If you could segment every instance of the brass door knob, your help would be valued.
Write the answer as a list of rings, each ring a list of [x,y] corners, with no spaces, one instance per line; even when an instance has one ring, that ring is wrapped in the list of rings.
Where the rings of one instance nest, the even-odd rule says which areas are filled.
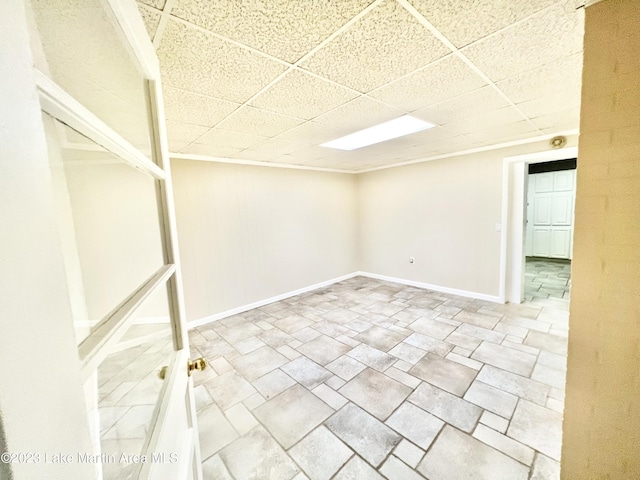
[[[191,376],[191,372],[195,370],[201,371],[205,369],[207,365],[207,364],[206,360],[202,357],[193,361],[189,360],[188,365],[188,375]]]
[[[166,376],[166,373],[168,369],[168,366],[163,366],[159,372],[158,373],[159,378],[162,380],[164,380]]]

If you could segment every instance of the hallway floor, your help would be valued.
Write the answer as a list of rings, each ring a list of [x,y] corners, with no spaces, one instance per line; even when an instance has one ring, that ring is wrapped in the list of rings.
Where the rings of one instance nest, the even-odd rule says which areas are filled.
[[[360,277],[355,278],[200,327],[190,332],[193,358],[200,352],[212,366],[194,377],[205,479],[271,479],[275,480],[336,479],[444,480],[473,478],[491,480],[558,479],[567,345],[568,299],[534,297],[523,305],[501,305]]]
[[[525,267],[525,300],[529,301],[535,298],[563,298],[569,300],[570,296],[571,274],[571,264],[570,260],[551,259],[535,257],[527,257]]]

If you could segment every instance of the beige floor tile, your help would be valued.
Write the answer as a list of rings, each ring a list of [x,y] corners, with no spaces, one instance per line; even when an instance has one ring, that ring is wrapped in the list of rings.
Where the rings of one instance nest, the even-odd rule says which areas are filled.
[[[489,314],[485,313],[477,312],[469,312],[463,310],[454,317],[452,318],[455,320],[480,327],[488,329],[493,329],[500,320],[502,315]]]
[[[438,356],[428,353],[424,358],[417,363],[409,372],[411,374],[429,383],[456,395],[463,396],[467,389],[478,373],[476,370]]]
[[[503,341],[506,335],[498,331],[490,330],[480,327],[464,323],[456,329],[456,332],[481,340],[499,344]]]
[[[322,335],[314,339],[297,348],[298,351],[321,365],[326,365],[350,350],[350,347],[339,341],[325,335]]]
[[[460,431],[446,425],[444,430],[418,466],[418,471],[431,480],[449,480],[457,478],[462,479],[485,480],[507,479],[512,480],[528,480],[529,468],[489,446]]]
[[[234,371],[230,371],[213,379],[205,384],[207,390],[215,402],[221,409],[225,410],[253,395],[256,391],[248,382]]]
[[[215,455],[202,462],[203,478],[207,479],[226,480],[234,480],[232,476],[231,476],[219,455]]]
[[[386,352],[402,341],[406,337],[404,335],[376,325],[373,326],[359,334],[354,338],[359,341],[367,344],[379,350]]]
[[[231,362],[235,369],[245,378],[251,382],[271,371],[283,365],[289,361],[288,359],[269,346],[265,346],[236,359]]]
[[[388,352],[389,354],[407,362],[411,364],[417,363],[426,353],[426,351],[402,341]]]
[[[384,480],[384,478],[380,475],[368,464],[358,456],[354,456],[338,473],[333,480]]]
[[[424,480],[424,478],[413,469],[394,456],[390,456],[385,462],[379,470],[384,476],[390,480]]]
[[[365,344],[361,344],[347,353],[348,356],[374,369],[382,372],[392,365],[396,360],[396,358],[371,346]]]
[[[411,392],[410,388],[370,368],[367,368],[351,380],[340,389],[339,393],[355,403],[377,418],[384,421],[405,399]]]
[[[347,381],[350,380],[366,368],[365,365],[348,356],[341,356],[324,367],[340,377]]]
[[[507,419],[511,417],[516,407],[518,397],[514,395],[476,380],[472,384],[467,391],[463,398],[468,401],[477,405],[487,410]]]
[[[484,411],[480,419],[480,423],[481,423],[499,432],[504,434],[507,429],[509,424],[509,420],[487,411]]]
[[[478,374],[477,380],[517,396],[531,401],[541,405],[545,404],[547,396],[550,391],[550,387],[540,383],[489,365],[485,365]]]
[[[433,318],[421,317],[407,326],[408,328],[416,332],[418,332],[438,340],[443,340],[456,329],[456,327]]]
[[[538,363],[534,368],[531,378],[532,379],[559,389],[565,389],[566,376],[566,372],[549,367]]]
[[[206,459],[236,439],[238,435],[229,422],[217,406],[212,404],[198,412],[198,430],[200,441],[201,454],[203,459]]]
[[[389,417],[385,423],[406,438],[420,447],[426,450],[431,444],[444,425],[444,422],[409,402],[405,402]]]
[[[526,465],[531,466],[534,458],[534,450],[482,424],[478,424],[473,434],[473,437],[511,457]]]
[[[508,436],[544,454],[557,461],[561,460],[560,459],[562,436],[562,415],[559,413],[546,408],[524,400],[520,400],[507,431]]]
[[[282,370],[299,383],[311,390],[332,376],[331,372],[306,357],[303,356],[288,363],[281,368]]]
[[[326,421],[325,425],[338,437],[374,467],[378,467],[400,441],[402,437],[391,429],[354,404],[349,403]]]
[[[544,350],[553,353],[566,356],[567,354],[567,339],[560,336],[541,332],[531,331],[525,339],[524,344]]]
[[[421,349],[427,352],[444,357],[453,349],[453,345],[420,333],[415,333],[404,339],[405,343]]]
[[[310,480],[329,480],[349,459],[353,455],[353,451],[350,449],[339,439],[324,426],[320,426],[290,449],[288,453],[304,471]]]
[[[261,377],[253,382],[253,385],[267,400],[279,394],[283,391],[294,385],[297,382],[279,368]]]
[[[554,284],[554,275],[571,275],[555,265],[538,259],[534,264],[539,271],[528,277],[527,294],[536,296],[524,305],[502,305],[361,277],[356,277],[200,327],[191,332],[193,350],[207,358],[214,368],[194,378],[196,399],[203,432],[217,432],[215,437],[202,439],[208,459],[202,465],[210,478],[312,480],[319,478],[363,480],[426,478],[430,480],[519,478],[545,479],[558,480],[561,425],[566,370],[567,300],[543,297],[562,285]],[[116,409],[125,396],[135,408],[142,396],[132,391],[140,382],[127,382],[127,371],[143,359],[161,363],[163,348],[159,343],[150,350],[128,352],[133,358],[109,365],[109,377],[102,376],[99,386],[103,402],[104,422],[116,425],[127,413]],[[134,447],[140,449],[146,425],[132,426],[140,437]],[[115,438],[107,442],[125,446],[127,439]]]
[[[483,342],[475,351],[470,358],[526,377],[530,376],[536,361],[537,357],[533,355],[489,342]]]
[[[301,385],[296,385],[254,409],[253,413],[259,420],[284,448],[288,449],[326,419],[335,411]]]
[[[414,404],[450,424],[467,432],[471,432],[477,423],[483,409],[443,390],[426,383],[423,383],[409,396],[408,401]]]
[[[406,464],[413,468],[415,468],[423,457],[425,452],[412,443],[405,439],[403,439],[398,445],[392,453]]]
[[[538,453],[534,461],[530,480],[560,480],[560,465],[558,462]]]
[[[262,426],[258,426],[226,447],[220,452],[220,456],[235,479],[260,480],[268,478],[272,480],[289,480],[300,470],[290,458]]]

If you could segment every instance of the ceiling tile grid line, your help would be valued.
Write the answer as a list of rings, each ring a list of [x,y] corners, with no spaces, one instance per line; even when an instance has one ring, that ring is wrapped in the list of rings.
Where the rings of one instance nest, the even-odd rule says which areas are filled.
[[[537,126],[493,81],[437,29],[407,0],[396,0],[414,16],[430,31],[446,45],[463,61],[480,76],[500,95],[514,108],[515,108],[522,117],[525,120],[536,130],[540,133],[544,133]]]
[[[325,81],[329,81],[328,79],[299,68],[298,65],[316,52],[330,42],[337,36],[366,15],[384,0],[376,0],[358,14],[352,18],[341,27],[326,38],[318,45],[302,57],[292,64],[229,38],[215,33],[207,29],[175,16],[171,17],[206,34],[210,34],[222,40],[230,42],[240,47],[261,55],[273,61],[287,65],[288,68],[280,75],[253,96],[240,105],[240,107],[232,112],[215,125],[214,125],[206,132],[195,139],[188,145],[181,150],[183,150],[196,143],[203,137],[212,131],[219,125],[251,103],[270,88],[281,80],[293,70],[300,70],[307,74],[311,74],[316,77]],[[344,88],[349,88],[335,82],[329,82]],[[168,0],[169,3],[175,0]],[[359,94],[362,92],[353,91]]]
[[[161,40],[170,17],[171,16],[171,12],[176,1],[177,0],[167,0],[162,11],[161,18],[152,41],[153,45],[157,49],[160,44]]]
[[[482,0],[471,10],[449,0],[377,0],[355,0],[350,4],[327,5],[315,2],[303,5],[285,2],[218,0],[214,3],[200,0],[138,1],[147,28],[160,55],[170,103],[166,117],[172,120],[169,136],[171,151],[186,155],[322,167],[354,172],[387,165],[397,165],[514,141],[521,141],[577,127],[582,44],[580,16],[573,13],[572,0],[514,0],[500,5]],[[344,153],[318,146],[322,143],[407,114],[438,125],[432,132]]]

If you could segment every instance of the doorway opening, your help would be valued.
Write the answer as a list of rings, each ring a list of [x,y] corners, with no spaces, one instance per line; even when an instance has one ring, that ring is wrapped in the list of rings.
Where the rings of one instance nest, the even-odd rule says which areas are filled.
[[[573,227],[575,196],[575,178],[577,158],[528,164],[526,181],[525,232],[524,250],[525,254],[524,285],[523,301],[531,301],[537,298],[546,299],[550,298],[569,299],[571,265],[573,238]]]
[[[577,158],[577,147],[566,148],[504,158],[503,169],[502,233],[501,244],[500,301],[520,304],[525,298],[526,256],[568,260],[571,256],[572,234],[561,229],[567,225],[558,225],[557,232],[552,235],[549,224],[545,234],[544,225],[538,225],[537,235],[542,241],[546,234],[549,240],[548,246],[535,251],[526,252],[527,224],[527,210],[529,171],[530,166],[538,173],[549,174],[539,185],[540,189],[545,190],[545,182],[554,182],[554,172],[544,171],[544,164],[564,160]],[[557,186],[568,185],[572,179],[571,189],[575,192],[575,168],[573,169],[558,170]],[[563,211],[559,206],[556,216],[564,215],[565,219],[570,218],[573,224],[573,200],[576,194],[572,193],[570,201],[564,198]],[[553,195],[549,195],[546,201],[550,206],[553,202]],[[540,295],[546,292],[537,290]],[[570,171],[574,173],[568,174],[563,172]],[[530,241],[531,247],[535,245]]]

